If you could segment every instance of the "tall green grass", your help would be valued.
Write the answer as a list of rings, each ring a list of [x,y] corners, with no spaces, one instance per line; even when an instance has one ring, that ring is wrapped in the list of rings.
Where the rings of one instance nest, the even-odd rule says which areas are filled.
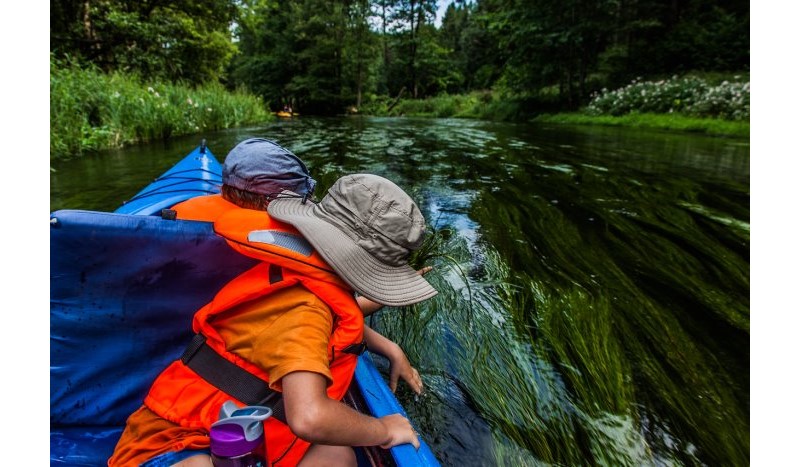
[[[750,137],[750,121],[738,121],[715,118],[703,118],[671,113],[660,114],[650,113],[632,113],[621,115],[589,115],[580,113],[541,114],[531,120],[535,122],[565,124],[588,125],[618,126],[657,129],[700,133],[719,136]]]
[[[82,67],[75,64],[56,60],[51,57],[50,68],[50,147],[51,159],[79,156],[87,151],[119,147],[128,144],[264,122],[274,118],[262,100],[244,91],[230,92],[218,83],[210,83],[197,88],[171,83],[146,83],[134,76],[120,73],[106,74],[93,67]]]

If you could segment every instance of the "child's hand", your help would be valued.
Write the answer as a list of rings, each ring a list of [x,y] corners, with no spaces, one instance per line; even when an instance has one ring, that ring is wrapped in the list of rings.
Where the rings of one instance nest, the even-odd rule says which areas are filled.
[[[399,378],[402,378],[416,394],[421,394],[423,389],[423,384],[419,373],[410,363],[405,354],[398,345],[388,357],[390,364],[390,378],[389,385],[393,394],[396,390]]]

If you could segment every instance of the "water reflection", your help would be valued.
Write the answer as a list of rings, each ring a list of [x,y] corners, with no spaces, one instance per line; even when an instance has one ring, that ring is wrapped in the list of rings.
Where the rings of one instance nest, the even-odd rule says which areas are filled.
[[[220,160],[237,142],[254,135],[274,139],[302,157],[319,182],[319,195],[343,173],[372,172],[391,179],[414,194],[432,224],[455,231],[448,260],[441,260],[431,278],[443,292],[426,305],[398,313],[383,312],[374,325],[401,343],[422,372],[429,392],[418,400],[401,384],[398,395],[444,465],[614,464],[749,464],[749,143],[739,140],[636,130],[493,123],[450,119],[303,118],[207,135],[209,146]],[[199,143],[193,136],[57,164],[51,178],[51,210],[66,208],[113,210]]]

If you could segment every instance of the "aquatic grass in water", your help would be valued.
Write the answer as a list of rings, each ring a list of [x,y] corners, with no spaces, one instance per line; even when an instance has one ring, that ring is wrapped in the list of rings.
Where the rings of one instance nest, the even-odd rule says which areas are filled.
[[[409,353],[413,361],[423,361],[423,369],[450,368],[450,373],[441,377],[455,379],[463,386],[478,412],[498,434],[528,449],[531,463],[579,464],[588,456],[605,465],[633,465],[660,463],[694,463],[696,446],[685,444],[679,457],[663,443],[681,444],[680,440],[698,438],[715,458],[733,460],[747,458],[747,441],[718,439],[726,424],[747,423],[735,416],[736,398],[727,387],[730,382],[709,377],[718,373],[706,364],[705,355],[691,344],[691,337],[682,334],[678,323],[650,321],[660,310],[636,310],[635,318],[621,314],[627,310],[575,288],[555,295],[533,281],[524,289],[510,285],[508,273],[496,254],[487,254],[483,268],[501,276],[480,286],[480,298],[469,305],[463,295],[450,292],[420,308],[428,308],[418,321],[406,314],[381,316],[381,329],[405,348],[425,350]],[[650,413],[642,412],[643,402],[651,398],[666,405],[694,430],[689,436]],[[474,313],[469,320],[463,319],[463,310],[472,309]],[[729,413],[724,421],[707,415]],[[537,316],[532,330],[528,324],[530,314]],[[637,336],[643,334],[653,340],[642,343]],[[425,329],[417,329],[414,323],[424,323]],[[438,291],[448,286],[437,282]],[[653,346],[663,350],[653,355]],[[438,319],[429,318],[433,311]]]
[[[749,223],[701,207],[693,186],[677,182],[634,183],[625,179],[609,179],[598,168],[553,167],[547,163],[525,168],[524,176],[537,179],[537,191],[524,192],[512,181],[495,190],[483,192],[473,203],[471,215],[478,220],[491,215],[492,222],[482,221],[484,238],[493,238],[492,248],[483,243],[467,248],[464,239],[454,238],[434,243],[426,254],[436,266],[429,278],[441,294],[405,312],[382,314],[379,329],[402,345],[423,370],[425,381],[438,381],[430,390],[443,392],[421,402],[430,405],[445,404],[455,387],[490,427],[495,463],[576,465],[591,461],[602,465],[683,464],[747,464],[749,457],[749,388],[729,376],[730,367],[748,371],[735,342],[749,334],[748,265],[732,245],[749,240]],[[594,193],[593,184],[603,184],[601,199],[564,192],[574,190],[578,179],[583,193]],[[505,253],[504,247],[525,241],[531,248]],[[730,334],[730,343],[712,338],[709,331]],[[511,440],[525,451],[509,451],[502,440]],[[415,403],[406,398],[407,406],[416,420]],[[433,444],[436,453],[446,460],[448,453]],[[726,243],[712,237],[726,231]],[[558,203],[559,199],[573,199],[569,206]],[[444,412],[428,407],[421,412]],[[638,204],[623,201],[632,197]]]
[[[732,367],[747,372],[747,356],[739,356],[749,330],[748,261],[722,245],[683,208],[684,200],[696,201],[692,186],[654,181],[649,184],[630,183],[588,171],[537,176],[538,189],[552,196],[527,205],[529,218],[525,231],[513,229],[516,208],[505,208],[510,200],[531,194],[516,193],[512,182],[492,200],[477,202],[475,216],[492,215],[495,225],[505,227],[495,233],[529,242],[535,252],[516,268],[518,277],[548,278],[547,282],[537,279],[538,298],[531,336],[533,345],[546,343],[557,352],[554,361],[583,369],[582,381],[593,369],[609,375],[626,367],[633,369],[626,377],[637,400],[649,402],[641,405],[660,407],[657,413],[637,415],[641,420],[660,418],[668,437],[679,440],[692,440],[702,446],[702,455],[722,463],[745,463],[749,453],[748,424],[749,390],[728,377]],[[587,334],[586,330],[564,335],[564,317],[556,321],[542,314],[547,308],[540,297],[582,297],[587,295],[600,298],[581,304],[581,300],[569,307],[569,322],[579,330],[597,317],[592,310],[605,310],[614,326],[607,332]],[[616,339],[628,362],[615,368],[593,364],[575,364],[575,355],[585,359],[597,350],[579,351],[584,339],[599,340]],[[602,192],[591,184],[603,184],[604,199],[560,193],[575,188],[577,179],[583,193]],[[669,453],[666,443],[680,446],[681,441],[650,440],[654,449]],[[708,332],[722,332],[730,337],[725,348]],[[698,448],[688,443],[679,449],[689,459]],[[590,385],[591,401],[597,402],[598,385]],[[559,198],[574,200],[568,207],[552,202]],[[664,204],[664,199],[675,199],[675,205]],[[599,393],[621,392],[618,387]],[[614,406],[606,403],[600,406],[610,411]],[[635,205],[622,199],[639,199]],[[485,206],[491,213],[481,213]]]
[[[451,272],[431,278],[440,294],[419,307],[436,313],[436,320],[428,320],[424,330],[409,325],[409,321],[426,322],[408,312],[382,314],[380,324],[382,330],[400,341],[413,361],[424,361],[423,369],[446,368],[450,371],[439,378],[453,380],[466,391],[466,396],[485,420],[493,427],[497,439],[509,439],[528,450],[514,452],[513,458],[529,465],[539,462],[553,462],[580,463],[585,454],[575,443],[574,414],[578,409],[569,397],[564,378],[545,352],[525,343],[524,334],[518,331],[519,321],[509,313],[511,303],[517,306],[533,305],[532,295],[508,282],[507,270],[499,261],[499,256],[489,250],[481,261],[485,276],[474,285],[480,291],[470,298],[451,284],[463,284],[463,276]],[[606,388],[606,400],[625,395],[624,388]],[[498,460],[508,455],[502,447],[505,443],[498,442],[493,445],[504,454],[498,453]],[[437,399],[448,400],[447,394],[443,394]],[[436,272],[446,269],[437,265]],[[599,455],[604,456],[608,446]],[[466,309],[471,315],[464,316]],[[439,453],[446,458],[447,452]]]

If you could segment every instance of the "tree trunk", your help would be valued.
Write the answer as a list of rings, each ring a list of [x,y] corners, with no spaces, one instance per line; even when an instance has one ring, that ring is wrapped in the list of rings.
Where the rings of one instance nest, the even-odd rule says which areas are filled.
[[[93,41],[93,36],[90,12],[91,5],[89,0],[84,1],[83,21],[84,31],[85,38],[89,41]]]
[[[387,109],[387,113],[392,110],[393,107],[398,103],[402,96],[405,91],[406,87],[404,86],[403,86],[394,100],[389,106]]]
[[[382,32],[381,39],[383,47],[383,74],[382,78],[386,93],[389,94],[389,82],[388,78],[389,68],[389,61],[388,44],[386,31],[387,25],[387,19],[386,4],[387,0],[382,0]]]
[[[358,60],[357,75],[357,94],[356,109],[361,109],[362,94],[363,72],[362,59],[360,56]]]
[[[415,27],[415,9],[416,1],[411,0],[410,5],[410,12],[409,16],[410,20],[410,33],[409,68],[409,75],[411,79],[412,94],[415,99],[417,98],[416,73],[415,54],[416,56],[416,39],[417,41],[416,33],[417,31]]]

